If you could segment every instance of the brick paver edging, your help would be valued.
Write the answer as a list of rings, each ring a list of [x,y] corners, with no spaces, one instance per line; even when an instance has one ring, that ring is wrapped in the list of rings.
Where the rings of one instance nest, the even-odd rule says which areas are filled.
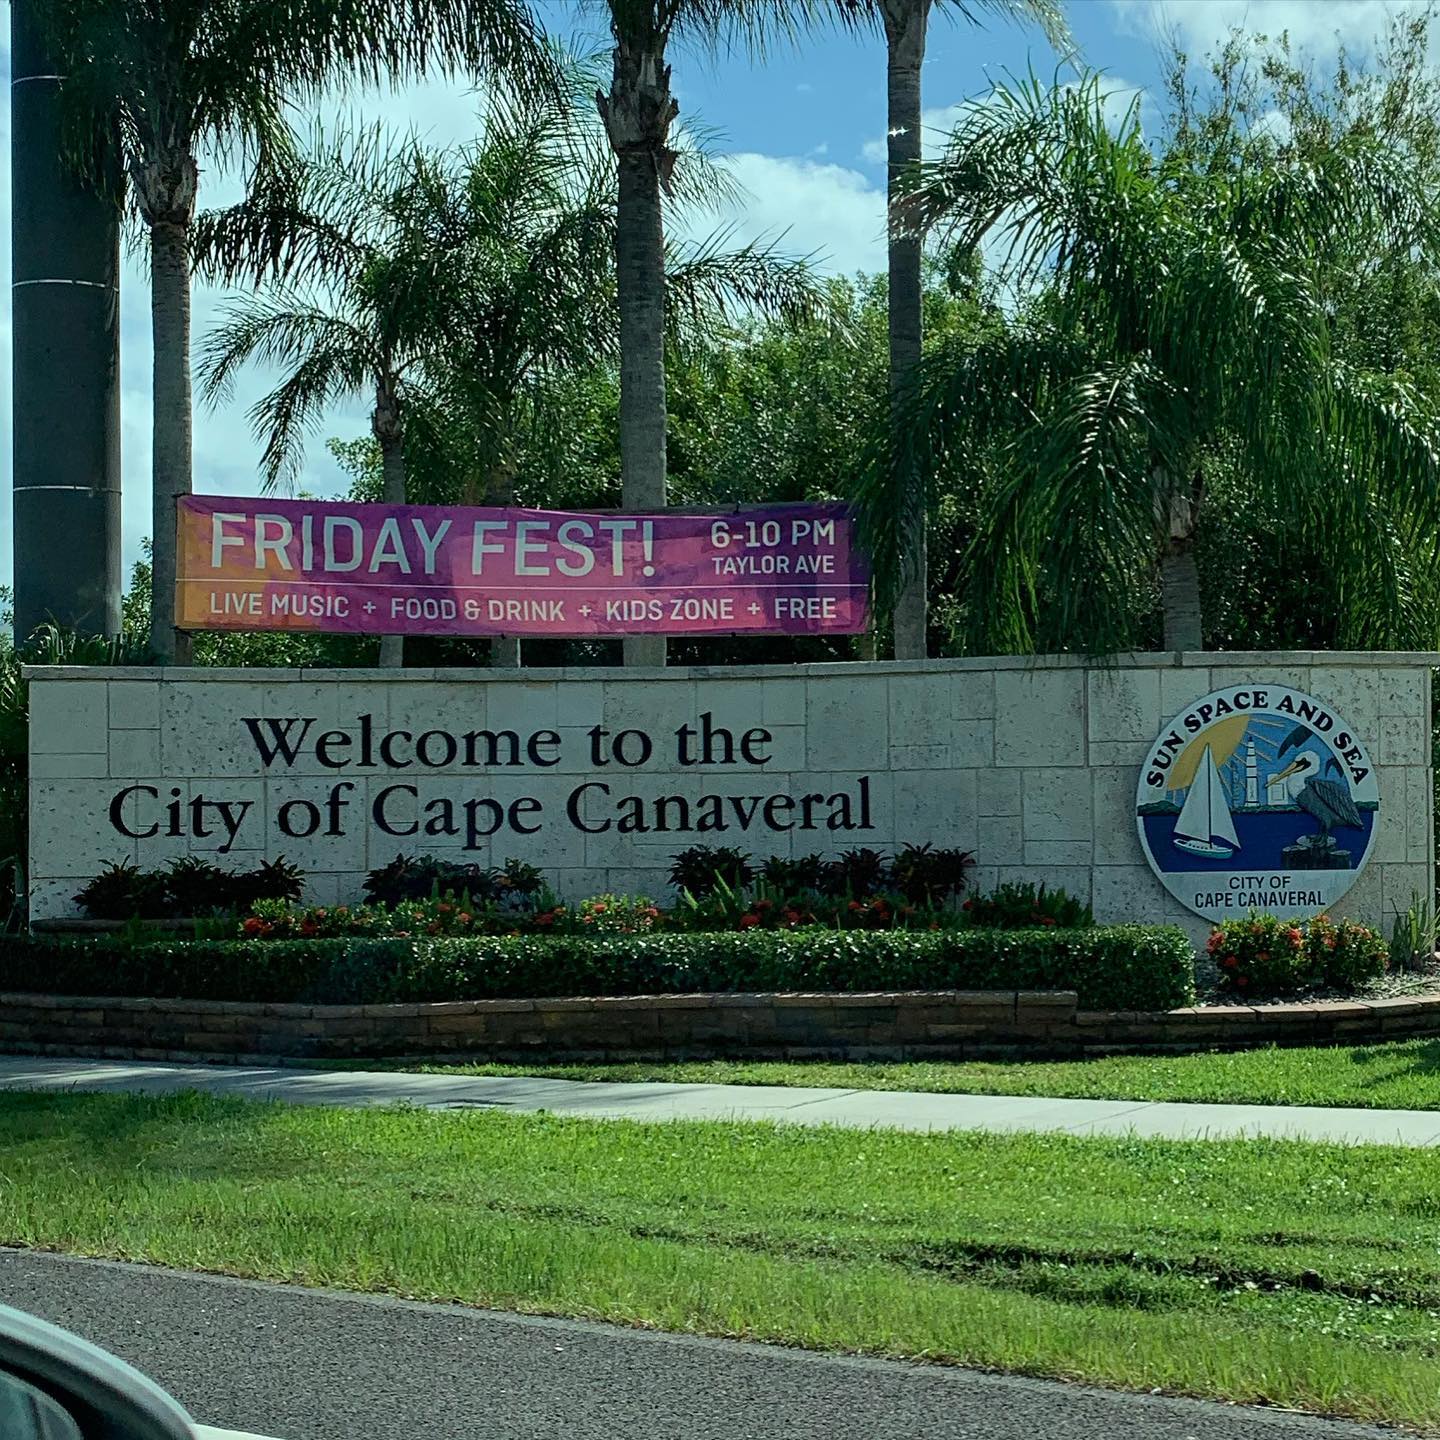
[[[1440,997],[1143,1012],[1080,1012],[1074,992],[934,992],[853,994],[720,994],[478,1001],[395,1005],[308,1005],[0,993],[0,1051],[158,1060],[197,1058],[246,1061],[470,1054],[494,1059],[767,1057],[774,1058],[959,1058],[1016,1051],[1068,1055],[1124,1050],[1176,1050],[1392,1039],[1440,1032]]]

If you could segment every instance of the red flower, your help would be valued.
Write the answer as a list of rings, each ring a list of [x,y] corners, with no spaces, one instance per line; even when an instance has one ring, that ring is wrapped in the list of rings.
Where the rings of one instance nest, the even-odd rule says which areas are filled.
[[[1261,962],[1265,962],[1269,960],[1270,956],[1268,951],[1260,951],[1257,957]]]
[[[739,928],[744,931],[760,924],[760,917],[753,913],[748,913],[741,917],[739,923]]]
[[[454,907],[449,903],[441,901],[437,905],[438,911],[442,914],[449,913]]]
[[[1049,927],[1055,926],[1058,922],[1052,917],[1044,917],[1041,921],[1042,926]]]
[[[1221,957],[1219,964],[1224,968],[1229,969],[1234,969],[1238,967],[1238,960],[1236,956],[1231,953]]]
[[[859,900],[851,900],[848,905],[848,910],[852,913],[857,913],[864,908]]]
[[[591,906],[592,912],[596,914],[603,913],[607,910],[607,906],[603,903],[596,903]]]
[[[1218,930],[1214,930],[1208,938],[1206,946],[1207,952],[1213,953],[1223,942],[1223,936],[1222,932]]]
[[[313,918],[307,916],[301,923],[299,929],[302,936],[312,936],[316,934],[319,928],[316,922]]]
[[[1249,982],[1249,978],[1244,975],[1237,975],[1235,978],[1235,983],[1238,988],[1244,988],[1248,986]]]
[[[266,923],[260,917],[250,916],[245,919],[242,928],[246,935],[257,935],[265,933],[267,928]]]
[[[461,924],[467,924],[471,923],[473,918],[471,914],[467,912],[460,912],[457,917],[457,921]]]

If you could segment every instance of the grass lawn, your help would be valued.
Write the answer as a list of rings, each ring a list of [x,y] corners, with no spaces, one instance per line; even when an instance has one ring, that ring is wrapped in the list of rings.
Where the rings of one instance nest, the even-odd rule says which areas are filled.
[[[1032,1374],[1291,1406],[1422,1427],[1440,1427],[1440,1153],[1276,1142],[1171,1142],[1043,1136],[918,1135],[710,1123],[647,1125],[538,1116],[286,1107],[192,1095],[167,1097],[0,1095],[0,1242],[261,1277],[857,1352],[955,1362]]]
[[[344,1062],[333,1069],[401,1069],[451,1074],[526,1075],[593,1081],[649,1081],[809,1086],[1004,1095],[1415,1109],[1440,1109],[1440,1039],[1419,1039],[1387,1044],[1262,1050],[1168,1056],[1116,1056],[1076,1061],[800,1063],[760,1062],[619,1063],[572,1065],[443,1065]]]

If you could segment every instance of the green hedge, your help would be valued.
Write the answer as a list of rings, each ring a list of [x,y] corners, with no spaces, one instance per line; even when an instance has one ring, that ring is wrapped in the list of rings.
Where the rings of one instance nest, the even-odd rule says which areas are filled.
[[[0,989],[85,995],[315,1003],[381,1003],[576,995],[807,990],[841,992],[880,990],[983,989],[1077,990],[1082,1008],[1154,1010],[1190,1004],[1194,999],[1192,945],[1178,928],[1134,925],[1077,929],[842,932],[828,930],[668,933],[627,936],[558,936],[250,941],[170,941],[135,945],[9,937],[0,939]]]

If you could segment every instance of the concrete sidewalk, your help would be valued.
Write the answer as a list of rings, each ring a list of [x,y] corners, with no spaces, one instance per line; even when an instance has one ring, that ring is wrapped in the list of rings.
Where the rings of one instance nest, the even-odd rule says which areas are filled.
[[[1255,1136],[1424,1147],[1440,1144],[1440,1112],[1060,1099],[809,1088],[650,1083],[595,1083],[547,1079],[166,1064],[0,1056],[0,1089],[97,1091],[166,1094],[187,1090],[303,1104],[361,1107],[403,1103],[434,1109],[482,1109],[652,1121],[680,1119],[737,1119],[927,1132],[949,1130],[1060,1132],[1082,1135],[1134,1135],[1183,1139]]]

